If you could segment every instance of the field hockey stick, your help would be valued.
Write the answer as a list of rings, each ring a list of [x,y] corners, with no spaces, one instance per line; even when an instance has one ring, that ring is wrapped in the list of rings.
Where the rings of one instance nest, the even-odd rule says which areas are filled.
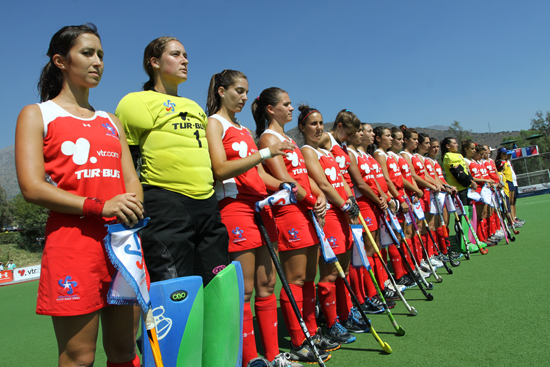
[[[396,282],[393,276],[389,270],[387,266],[373,237],[361,214],[360,213],[358,217],[372,245],[387,274],[389,279],[396,291],[400,299],[403,303],[407,309],[409,313],[413,316],[417,316],[417,310],[413,307],[409,305],[405,298],[403,294],[399,289],[399,287]]]
[[[497,199],[500,205],[499,207],[499,211],[496,212],[499,214],[499,218],[501,222],[501,226],[503,229],[503,231],[512,242],[516,241],[515,240],[515,236],[511,233],[513,233],[510,229],[510,228],[504,215],[504,209],[501,207],[507,205],[501,201],[499,196],[497,196]]]
[[[424,245],[420,232],[417,226],[415,217],[416,213],[413,214],[414,211],[409,199],[410,198],[406,198],[407,203],[410,208],[409,213],[408,213],[418,239],[420,242],[422,249],[427,260],[426,261],[429,267],[437,282],[440,283],[444,280],[436,273],[436,271],[433,266],[429,260],[429,256],[427,250]],[[444,262],[443,262],[449,274],[452,274],[452,270],[448,268]]]
[[[405,264],[410,275],[411,275],[426,298],[429,301],[433,300],[433,296],[431,293],[427,293],[419,279],[418,280],[414,272],[406,258],[403,250],[400,245],[400,243],[385,216],[382,212],[380,216],[384,222],[389,233],[392,238],[397,249]],[[389,215],[391,215],[391,211],[390,213],[388,208],[387,210]]]
[[[449,235],[443,216],[443,208],[440,204],[438,199],[434,197],[435,199],[437,212],[440,219],[440,224],[441,224],[440,228],[443,228],[444,237],[448,239]],[[454,268],[460,265],[460,262],[457,260],[453,260],[449,253],[451,253],[450,248],[446,246],[448,254],[449,261]],[[436,250],[440,255],[443,254],[438,242],[434,242]],[[445,260],[444,262],[443,256],[440,256],[443,263],[448,272],[450,270],[447,266]],[[433,242],[433,235],[431,235],[432,239]]]
[[[339,276],[344,282],[352,300],[355,306],[360,313],[363,319],[369,328],[373,336],[383,350],[388,354],[392,353],[392,350],[388,343],[383,342],[374,329],[370,321],[361,306],[349,283],[342,267],[337,257],[335,256],[327,242],[325,234],[319,225],[315,215],[313,211],[311,211],[311,217],[321,248],[323,260],[327,264],[334,264]],[[404,330],[403,332],[399,335],[404,335]],[[369,269],[372,273],[372,269]]]
[[[461,210],[470,230],[472,233],[481,254],[484,255],[488,253],[488,249],[483,249],[480,243],[481,242],[477,236],[470,221],[468,217],[465,213],[464,207],[462,203],[455,193],[454,195],[456,200],[455,200],[459,205]],[[468,242],[465,242],[465,246],[466,244]]]
[[[274,264],[279,277],[290,302],[299,324],[310,347],[316,358],[320,366],[325,367],[325,365],[309,333],[293,295],[281,265],[269,238],[267,230],[259,212],[255,212],[254,215],[255,219],[261,234]]]
[[[422,275],[420,271],[420,267],[414,256],[414,255],[405,238],[405,236],[403,232],[401,232],[402,238],[403,239],[402,243],[405,247],[409,254],[412,260],[418,275],[421,280],[424,284],[424,285],[427,289],[431,290],[433,289],[433,285],[432,283],[427,281]]]
[[[509,244],[512,236],[510,232],[505,223],[503,220],[502,213],[501,215],[500,201],[493,187],[492,192],[493,192],[492,199],[493,206],[499,220],[501,229],[502,230],[507,244]]]
[[[398,335],[403,336],[405,333],[404,329],[397,323],[390,309],[387,304],[382,292],[377,281],[364,249],[364,245],[362,232],[362,226],[356,226],[352,226],[351,228],[353,239],[357,249],[359,250],[362,260],[361,259],[362,266],[368,270],[369,274],[382,303],[389,318]],[[355,233],[356,232],[352,232],[354,227],[361,231],[358,238]],[[363,311],[361,308],[361,314]]]
[[[501,199],[502,203],[501,207],[502,207],[507,220],[508,220],[508,227],[511,228],[514,234],[519,234],[520,232],[516,230],[513,224],[514,224],[510,211],[509,211],[503,194],[501,193],[503,192],[499,192],[500,194]],[[514,238],[513,242],[515,240]]]
[[[422,275],[420,267],[409,245],[404,236],[403,237],[403,245],[405,245],[407,251],[412,260],[416,270],[425,287],[430,290],[434,289],[433,288],[433,283],[427,281]]]
[[[142,314],[145,324],[148,338],[151,349],[153,355],[153,359],[156,367],[164,367],[159,344],[156,331],[156,325],[153,314],[150,307],[145,315],[145,313]]]

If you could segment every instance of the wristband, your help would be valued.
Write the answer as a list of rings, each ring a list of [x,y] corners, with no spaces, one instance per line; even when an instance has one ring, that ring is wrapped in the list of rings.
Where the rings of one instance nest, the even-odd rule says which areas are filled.
[[[263,161],[267,159],[272,158],[272,156],[271,152],[269,148],[266,148],[259,150],[260,155],[262,160]]]
[[[314,195],[308,194],[310,195],[306,195],[301,201],[302,202],[308,207],[313,208],[315,205],[316,201],[315,197],[312,196]]]
[[[340,205],[340,210],[345,213],[346,212],[351,208],[351,204],[350,204],[346,202],[341,206]]]
[[[83,207],[83,215],[89,218],[103,218],[102,213],[103,207],[104,209],[105,202],[104,200],[96,198],[86,197]]]
[[[401,205],[402,204],[405,202],[405,201],[403,197],[401,196],[403,195],[399,195],[397,198],[397,199]]]
[[[392,200],[393,199],[389,196],[388,195],[386,199],[387,203],[390,203]]]

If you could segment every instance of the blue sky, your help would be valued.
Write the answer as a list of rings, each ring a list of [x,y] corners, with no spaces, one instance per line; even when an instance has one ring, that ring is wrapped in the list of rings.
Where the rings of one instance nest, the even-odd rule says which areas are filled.
[[[495,131],[527,129],[537,110],[549,111],[550,59],[550,1],[452,1],[436,0],[394,1],[211,1],[93,1],[71,0],[59,2],[22,0],[3,4],[0,16],[1,67],[4,86],[0,91],[2,106],[0,149],[13,144],[17,115],[24,105],[37,102],[36,84],[41,68],[47,61],[45,54],[52,35],[64,25],[92,22],[97,25],[105,53],[105,70],[101,84],[91,92],[91,101],[95,108],[114,112],[118,101],[127,93],[139,90],[147,78],[141,67],[143,50],[149,41],[160,36],[176,36],[182,41],[190,57],[188,81],[180,86],[179,95],[195,100],[204,108],[207,88],[212,74],[227,68],[242,70],[249,78],[251,101],[266,87],[277,86],[287,90],[295,106],[304,100],[321,110],[326,121],[332,121],[339,110],[345,108],[352,110],[365,122],[387,122],[412,126],[448,125],[457,119],[465,128],[480,132]],[[248,105],[238,117],[246,126],[255,129]],[[296,118],[287,128],[296,127]]]

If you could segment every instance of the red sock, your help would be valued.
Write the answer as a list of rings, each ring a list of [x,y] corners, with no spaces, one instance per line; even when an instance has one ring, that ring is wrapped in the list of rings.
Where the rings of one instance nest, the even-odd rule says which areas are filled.
[[[253,321],[253,317],[250,303],[246,302],[244,305],[243,326],[243,367],[247,365],[248,361],[258,357],[255,339]]]
[[[285,323],[293,344],[295,347],[301,346],[303,342],[305,337],[293,309],[287,294],[283,287],[282,287],[279,300]],[[294,284],[290,284],[290,288],[299,310],[302,312],[303,304],[303,296],[302,287]]]
[[[315,335],[317,331],[317,325],[315,315],[316,293],[315,282],[305,282],[302,288],[303,294],[303,318],[311,336]]]
[[[418,263],[420,263],[423,258],[422,245],[421,247],[420,239],[417,234],[412,238],[414,249],[415,247],[415,258],[416,258]]]
[[[381,259],[376,255],[373,256],[373,257],[375,264],[373,268],[377,281],[381,290],[385,288],[384,284],[388,279],[388,275],[385,269]]]
[[[139,357],[136,355],[133,360],[127,362],[121,363],[115,363],[108,361],[107,362],[107,367],[141,367],[141,365]]]
[[[337,317],[336,306],[336,287],[335,283],[329,282],[318,282],[318,288],[321,308],[329,329],[333,326],[335,322]]]
[[[442,227],[441,227],[436,230],[436,237],[439,245],[439,249],[443,254],[447,254],[447,247],[445,233],[445,229]]]
[[[365,302],[364,296],[365,298],[365,290],[363,284],[363,278],[362,274],[364,269],[363,267],[357,268],[353,266],[350,266],[349,271],[350,285],[358,300],[361,305]]]
[[[487,218],[482,221],[482,222],[484,234],[486,239],[487,239],[491,236],[490,231],[490,220],[491,219]]]
[[[369,273],[369,275],[364,278],[364,285],[366,289],[366,295],[369,299],[377,294],[376,289]],[[368,258],[371,268],[375,268],[375,262],[374,258],[369,256]],[[359,302],[364,304],[364,299],[363,302]]]
[[[480,220],[477,223],[476,235],[477,234],[479,240],[483,242],[484,241],[485,241],[483,234],[483,224],[482,220]]]
[[[388,246],[387,250],[389,253],[390,258],[393,270],[394,270],[395,275],[396,279],[398,279],[402,277],[402,276],[406,274],[402,261],[401,257],[399,252],[394,244],[393,244],[389,246]]]
[[[494,216],[495,220],[496,230],[500,230],[501,228],[501,224],[500,219],[497,213],[495,211]]]
[[[255,312],[263,347],[264,349],[266,358],[271,361],[280,353],[278,342],[278,330],[277,302],[275,294],[270,295],[272,296],[264,297],[255,297]]]
[[[410,253],[407,248],[407,246],[404,246],[402,247],[405,253],[410,266],[410,267],[414,269],[415,265],[414,264],[414,260],[411,256],[411,252],[413,254],[413,256],[417,254],[413,245],[412,239],[406,239],[406,240],[408,247],[411,251]]]
[[[496,223],[494,215],[494,213],[490,216],[489,221],[489,236],[493,236],[495,234],[496,230]]]
[[[341,321],[347,320],[349,315],[352,304],[350,296],[343,279],[338,277],[335,283],[336,287],[336,303],[337,313]]]
[[[426,249],[429,256],[429,234],[427,233],[422,235],[421,235],[424,246]]]

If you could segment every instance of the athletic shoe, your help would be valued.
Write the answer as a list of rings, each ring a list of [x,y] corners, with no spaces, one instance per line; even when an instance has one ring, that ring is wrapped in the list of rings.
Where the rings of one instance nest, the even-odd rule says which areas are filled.
[[[402,277],[396,280],[396,283],[399,285],[405,286],[407,288],[411,288],[416,286],[417,285],[414,279],[408,274],[407,274]]]
[[[523,227],[524,224],[518,221],[515,221],[513,225],[514,228],[519,228]]]
[[[435,256],[432,256],[430,259],[430,261],[433,267],[436,268],[443,267],[443,263],[437,259],[436,260]]]
[[[454,251],[451,251],[451,257],[453,260],[457,260],[461,258],[462,256],[463,258],[463,254],[461,253],[459,253]]]
[[[271,362],[270,363],[267,359],[260,357],[252,359],[248,362],[247,367],[271,367],[273,366]]]
[[[348,319],[343,322],[343,326],[350,332],[355,333],[365,333],[370,331],[368,324],[364,321],[362,316],[356,307],[352,307],[348,316]]]
[[[419,277],[421,276],[423,279],[427,279],[431,274],[431,272],[428,276],[427,273],[421,272],[423,271],[418,271],[416,268],[413,272],[417,279],[421,279]]]
[[[356,339],[356,337],[350,334],[346,328],[339,322],[338,317],[334,325],[330,328],[328,337],[333,340],[342,344],[346,344],[354,342]]]
[[[318,363],[318,361],[310,347],[306,339],[301,346],[295,347],[291,341],[290,345],[291,345],[289,353],[288,360],[295,362],[300,362],[312,364]],[[324,362],[331,358],[331,354],[323,350],[318,350],[319,355]]]
[[[389,299],[387,299],[384,297],[385,302],[389,309],[390,309],[394,308],[396,304],[393,300]],[[381,302],[381,300],[379,296],[377,295],[372,298],[375,298]]]
[[[495,235],[496,235],[500,237],[504,238],[505,235],[502,229],[498,229],[500,230],[495,231]]]
[[[426,273],[431,273],[431,270],[428,264],[425,259],[422,259],[419,265],[420,269],[421,270]]]
[[[361,305],[362,310],[367,314],[376,314],[384,312],[384,308],[382,304],[378,301],[377,300],[373,300],[373,298],[368,298],[364,300],[366,301]]]
[[[396,289],[391,281],[389,279],[385,281],[384,286],[387,289],[389,289],[393,291],[396,291]],[[402,293],[405,291],[406,287],[401,285],[397,285],[398,288],[401,293]]]
[[[516,217],[515,220],[516,221],[521,223],[522,225],[525,224],[525,220],[520,220],[520,219]]]
[[[289,360],[291,354],[287,353],[279,353],[271,363],[270,366],[275,367],[303,367],[303,365],[299,363],[293,362]]]
[[[437,259],[443,262],[447,262],[449,261],[449,257],[446,255],[442,253],[441,254],[437,256]]]
[[[383,290],[382,291],[383,296],[386,301],[391,300],[399,300],[400,298],[397,292],[388,288],[387,288]]]
[[[338,342],[331,339],[323,333],[320,327],[317,330],[316,334],[312,337],[312,340],[318,350],[320,349],[328,352],[336,350],[340,348],[342,345]]]

